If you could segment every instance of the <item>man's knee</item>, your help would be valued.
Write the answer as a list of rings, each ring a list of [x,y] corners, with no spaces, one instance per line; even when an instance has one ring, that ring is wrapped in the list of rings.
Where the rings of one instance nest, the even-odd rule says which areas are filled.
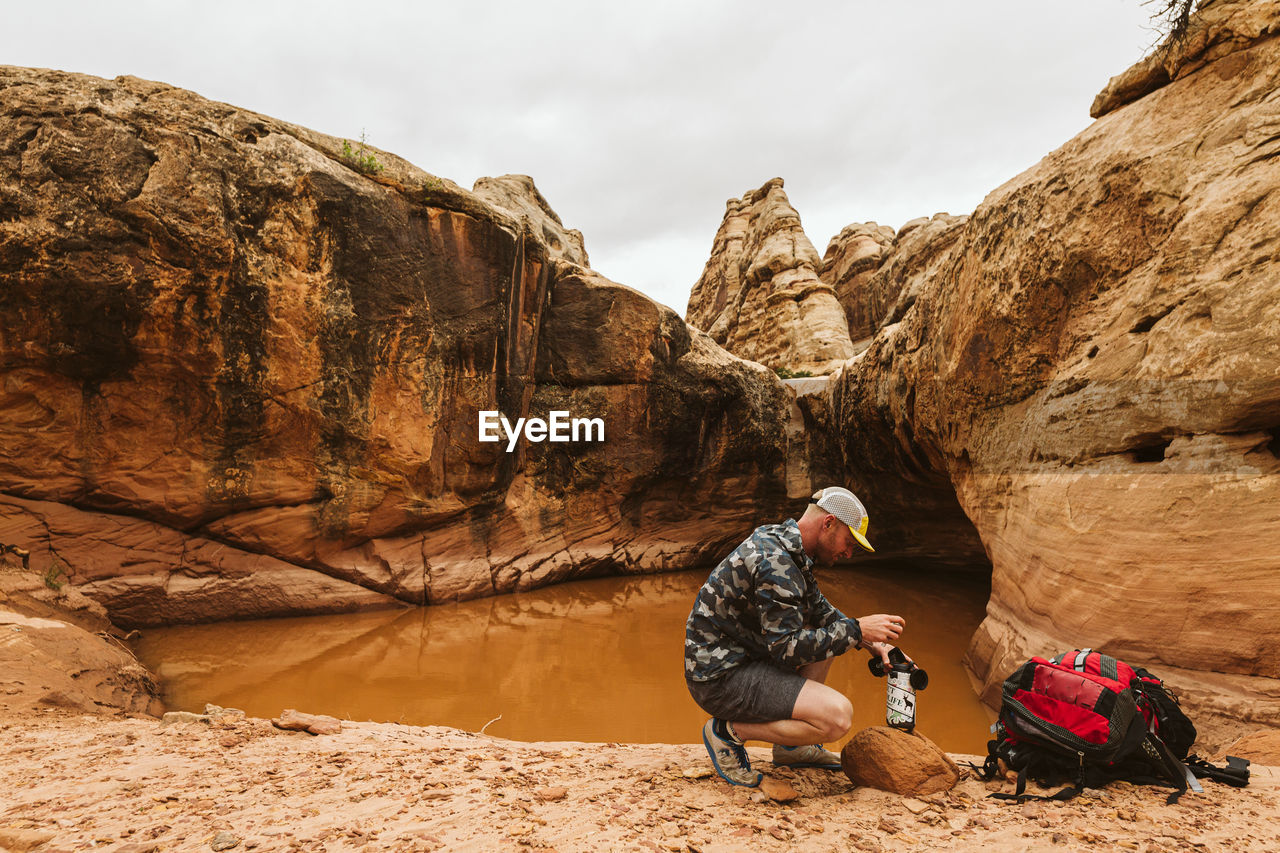
[[[852,724],[852,706],[847,697],[831,688],[810,682],[802,692],[801,701],[797,706],[795,718],[802,719],[821,731],[823,741],[837,740],[847,734]]]
[[[824,741],[838,740],[848,733],[852,725],[852,704],[844,695],[837,692],[825,716],[825,724]]]

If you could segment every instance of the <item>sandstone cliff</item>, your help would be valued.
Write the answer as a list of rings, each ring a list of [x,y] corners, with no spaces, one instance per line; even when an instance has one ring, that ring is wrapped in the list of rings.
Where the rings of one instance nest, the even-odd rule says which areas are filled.
[[[651,571],[706,562],[767,515],[783,493],[785,392],[768,370],[726,355],[669,310],[584,268],[585,250],[526,178],[480,181],[474,195],[378,149],[348,157],[342,141],[157,83],[4,67],[0,81],[0,543],[25,546],[37,571],[55,568],[123,624],[149,624],[445,601],[598,573]],[[479,411],[500,411],[512,421],[557,410],[605,420],[605,442],[547,443],[478,442]]]
[[[802,229],[799,217],[784,193],[782,179],[775,178],[739,199],[730,199],[707,265],[691,293],[686,318],[690,324],[708,332],[715,341],[734,354],[772,367],[821,374],[829,373],[854,353],[847,322],[831,287],[817,277],[823,262]]]
[[[1257,42],[1275,35],[1279,29],[1269,2],[1243,2],[1239,0],[1201,0],[1185,32],[1180,38],[1167,40],[1142,61],[1111,80],[1095,99],[1090,111],[1091,117],[1098,118],[1168,84],[1198,71],[1208,64],[1241,52]],[[1219,67],[1219,74],[1235,74],[1244,60],[1242,55]]]
[[[889,253],[878,270],[904,269],[901,295],[867,350],[840,373],[831,396],[850,473],[908,501],[914,486],[953,490],[993,563],[993,588],[987,618],[970,644],[968,660],[988,700],[997,701],[1000,680],[1028,655],[1087,645],[1149,664],[1179,687],[1197,712],[1216,712],[1217,720],[1272,724],[1280,717],[1280,435],[1280,237],[1280,39],[1280,3],[1210,3],[1184,48],[1193,64],[1162,53],[1177,78],[1103,117],[1034,167],[991,193],[967,221],[951,225],[905,257]]]

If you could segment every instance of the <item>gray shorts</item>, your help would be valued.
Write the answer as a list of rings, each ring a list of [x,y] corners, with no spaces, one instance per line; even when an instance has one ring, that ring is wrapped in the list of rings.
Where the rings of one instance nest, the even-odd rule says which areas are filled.
[[[708,681],[685,680],[695,702],[705,711],[715,717],[732,722],[759,723],[791,719],[797,698],[807,679],[794,670],[786,670],[765,662],[748,662]]]

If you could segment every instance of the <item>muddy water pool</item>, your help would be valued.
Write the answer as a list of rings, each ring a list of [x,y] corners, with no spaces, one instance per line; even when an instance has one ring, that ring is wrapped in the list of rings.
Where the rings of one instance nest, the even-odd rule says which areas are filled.
[[[208,703],[243,709],[252,716],[275,717],[284,707],[354,719],[448,726],[521,740],[697,743],[704,717],[684,688],[682,651],[684,622],[707,569],[669,574],[580,581],[529,592],[427,608],[148,629],[135,643],[140,659],[162,678],[167,709],[199,711]],[[829,599],[847,615],[893,612],[907,619],[901,647],[929,672],[930,686],[919,694],[918,728],[946,750],[983,754],[993,714],[981,706],[959,661],[982,617],[989,592],[988,580],[979,575],[924,571],[895,564],[868,567],[819,571],[818,580]],[[884,723],[884,681],[868,673],[865,653],[853,650],[835,662],[828,683],[852,698],[855,730]]]

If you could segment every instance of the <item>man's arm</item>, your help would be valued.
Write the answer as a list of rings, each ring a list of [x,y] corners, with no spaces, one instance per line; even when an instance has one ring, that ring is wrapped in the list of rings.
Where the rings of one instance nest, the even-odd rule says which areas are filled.
[[[769,555],[765,562],[756,589],[763,638],[773,660],[782,666],[795,667],[841,654],[861,642],[861,631],[857,621],[843,616],[828,603],[827,607],[841,617],[818,627],[805,627],[804,582],[800,569],[785,555]]]
[[[815,589],[812,594],[813,606],[813,617],[811,621],[815,626],[826,626],[833,622],[848,618],[838,608],[834,607],[820,590]]]

